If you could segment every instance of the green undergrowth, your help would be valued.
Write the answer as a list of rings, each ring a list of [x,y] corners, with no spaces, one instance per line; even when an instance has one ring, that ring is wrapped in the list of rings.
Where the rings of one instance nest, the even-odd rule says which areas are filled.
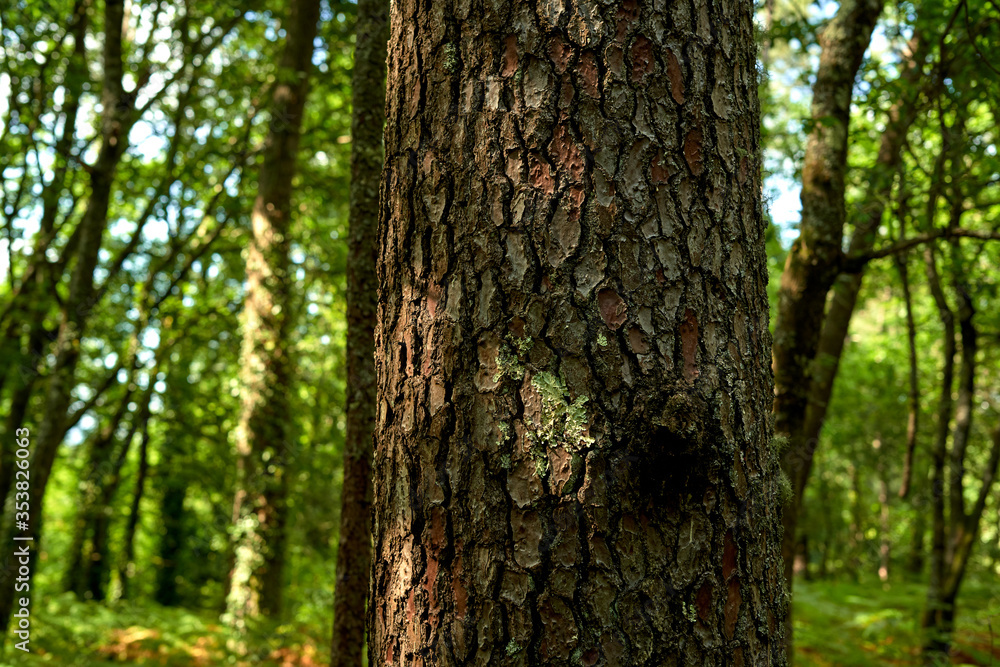
[[[246,643],[250,648],[245,657],[237,657],[231,649],[234,638],[220,622],[218,613],[164,607],[152,604],[135,605],[123,603],[108,606],[91,602],[79,602],[70,594],[44,600],[32,610],[30,653],[23,653],[8,642],[0,667],[57,665],[61,667],[92,667],[118,664],[175,667],[194,667],[215,665],[250,666],[314,667],[328,664],[328,644],[322,632],[325,628],[307,628],[288,625],[272,625],[254,630]]]
[[[313,667],[328,664],[326,628],[284,625],[258,628],[250,638],[251,656],[239,659],[229,649],[233,638],[219,622],[217,613],[145,605],[81,603],[69,594],[43,600],[33,610],[31,653],[25,654],[8,645],[0,667],[54,665],[69,667],[97,667],[111,664],[189,667],[207,665]],[[795,599],[796,667],[890,665],[919,665],[920,634],[918,624],[926,592],[924,583],[866,581],[857,583],[830,580],[806,582],[796,581]],[[952,660],[953,665],[1000,666],[1000,584],[971,580],[962,590]]]
[[[890,665],[920,665],[920,641],[919,620],[926,596],[926,584],[921,582],[892,582],[885,584],[877,580],[858,583],[835,581],[795,581],[795,629],[796,667]],[[1000,583],[968,580],[960,595],[956,630],[951,657],[952,665],[1000,665]]]

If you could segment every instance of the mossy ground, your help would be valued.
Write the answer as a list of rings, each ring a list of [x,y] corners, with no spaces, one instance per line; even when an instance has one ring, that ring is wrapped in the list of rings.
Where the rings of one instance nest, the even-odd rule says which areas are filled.
[[[46,665],[65,667],[94,667],[112,664],[175,667],[225,666],[242,667],[257,665],[264,667],[318,667],[329,663],[328,628],[309,628],[290,625],[273,625],[253,631],[248,643],[252,648],[248,657],[238,658],[226,648],[234,636],[219,622],[219,614],[208,611],[199,612],[150,604],[134,605],[123,603],[109,606],[95,603],[81,603],[70,594],[47,599],[33,608],[30,653],[23,653],[8,643],[0,667],[40,667]]]
[[[798,580],[795,585],[796,667],[892,665],[920,665],[920,648],[919,618],[926,597],[926,584],[922,582],[891,582],[885,585],[877,579],[855,583],[825,580],[809,582]],[[955,639],[950,664],[961,665],[1000,665],[1000,582],[990,585],[976,577],[965,586],[960,596]]]

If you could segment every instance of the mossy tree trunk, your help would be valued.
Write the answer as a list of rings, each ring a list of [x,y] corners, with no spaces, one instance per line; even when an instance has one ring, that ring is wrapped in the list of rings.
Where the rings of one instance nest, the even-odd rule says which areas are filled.
[[[233,525],[234,561],[227,599],[227,621],[239,632],[245,630],[247,620],[262,615],[275,618],[280,612],[283,575],[288,461],[291,453],[289,404],[292,370],[289,339],[292,279],[289,274],[292,194],[303,112],[307,95],[320,7],[320,0],[290,0],[284,17],[285,45],[271,94],[269,131],[262,154],[257,193],[252,215],[252,232],[247,257],[247,287],[243,313],[243,343],[241,353],[241,412],[236,434],[238,473]]]
[[[844,198],[850,111],[855,78],[883,5],[883,0],[845,0],[819,37],[822,54],[814,85],[811,111],[812,127],[808,137],[802,175],[800,234],[788,254],[781,281],[772,349],[775,387],[774,421],[775,433],[789,441],[782,455],[782,467],[791,482],[792,494],[783,511],[784,537],[782,547],[788,591],[792,589],[798,513],[812,466],[817,437],[808,435],[821,426],[828,397],[812,390],[811,377],[826,374],[831,388],[843,342],[838,330],[847,327],[861,281],[859,276],[844,275],[830,310],[840,309],[840,316],[827,323],[824,319],[828,291],[833,287],[841,267],[843,234],[846,214]],[[792,614],[786,616],[787,653],[792,658]],[[811,399],[822,411],[807,415]]]
[[[770,446],[771,391],[764,235],[760,198],[759,117],[751,2],[695,0],[673,4],[449,1],[429,4],[400,0],[391,7],[385,168],[383,173],[376,345],[379,395],[374,463],[374,557],[369,649],[370,665],[662,665],[681,657],[698,665],[784,664],[784,593],[780,547],[780,490],[777,457]]]

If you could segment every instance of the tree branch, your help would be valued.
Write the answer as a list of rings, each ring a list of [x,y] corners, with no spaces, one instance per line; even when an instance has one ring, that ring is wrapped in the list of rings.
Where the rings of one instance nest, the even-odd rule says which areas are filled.
[[[843,273],[854,273],[860,271],[870,261],[883,258],[901,253],[920,245],[940,239],[968,238],[984,240],[1000,240],[1000,231],[990,231],[955,228],[942,228],[931,232],[923,233],[868,252],[853,254],[845,254],[843,261]]]

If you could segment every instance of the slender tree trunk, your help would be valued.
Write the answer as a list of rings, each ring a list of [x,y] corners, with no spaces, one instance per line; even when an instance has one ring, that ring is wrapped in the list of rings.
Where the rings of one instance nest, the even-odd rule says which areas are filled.
[[[810,566],[809,551],[809,541],[807,533],[800,534],[796,550],[795,574],[808,581],[812,580],[812,574]]]
[[[955,603],[978,535],[981,518],[991,491],[1000,460],[1000,430],[995,431],[987,464],[981,473],[979,495],[968,512],[965,499],[966,457],[970,438],[975,395],[977,333],[973,320],[975,313],[959,241],[954,239],[950,243],[952,280],[957,306],[953,313],[948,306],[936,269],[933,248],[927,251],[928,277],[932,293],[946,327],[946,353],[953,355],[949,364],[954,365],[956,316],[960,336],[961,348],[957,395],[951,449],[947,449],[947,422],[938,424],[939,430],[934,455],[934,537],[931,580],[928,591],[928,603],[923,622],[926,633],[924,656],[926,663],[933,663],[947,656],[954,627]],[[966,209],[961,180],[964,167],[958,155],[951,155],[950,204],[950,227],[957,228]],[[954,127],[943,126],[943,148],[936,166],[937,175],[943,171],[941,166],[958,128],[963,128],[966,110],[959,107]],[[946,457],[949,477],[946,519],[944,482]],[[928,200],[928,220],[933,211],[936,196]],[[946,406],[951,409],[950,383]],[[946,402],[942,396],[942,412]]]
[[[148,413],[142,424],[142,435],[138,454],[139,458],[134,490],[123,540],[122,554],[119,561],[118,575],[120,584],[120,599],[129,599],[131,595],[131,581],[134,574],[134,544],[136,534],[140,521],[141,502],[144,496],[149,466],[148,452],[150,439],[149,424],[149,418]]]
[[[891,547],[892,542],[891,535],[889,494],[888,482],[885,478],[884,470],[880,471],[879,488],[880,520],[880,545],[879,549],[880,559],[878,573],[881,581],[886,582],[890,579]]]
[[[114,514],[114,499],[121,481],[121,473],[135,436],[148,419],[156,372],[155,369],[150,375],[149,385],[138,402],[139,408],[134,414],[128,431],[122,440],[116,454],[109,467],[99,480],[99,495],[93,521],[91,548],[85,576],[88,596],[92,599],[101,601],[105,599],[107,585],[110,575],[111,552],[108,542],[110,527]]]
[[[382,182],[377,350],[379,400],[374,461],[374,545],[369,665],[664,665],[680,656],[697,665],[784,664],[779,479],[768,424],[770,406],[765,265],[760,197],[758,113],[751,2],[713,4],[702,0],[660,8],[623,0],[597,6],[541,2],[400,2],[392,4],[385,165]]]
[[[914,513],[915,517],[911,530],[912,538],[906,563],[906,569],[908,573],[917,577],[922,577],[925,563],[926,506],[925,493],[921,488],[913,498]]]
[[[159,565],[156,571],[156,581],[154,600],[163,606],[177,606],[181,600],[177,587],[180,570],[180,559],[186,532],[184,505],[186,494],[186,483],[164,465],[162,473],[158,475],[164,482],[160,513],[161,525],[159,551]]]
[[[861,556],[865,541],[865,537],[863,524],[864,516],[862,509],[863,505],[862,495],[863,487],[861,471],[857,465],[851,465],[849,470],[852,494],[850,513],[847,562],[851,577],[857,582],[859,578],[861,569]]]
[[[944,360],[934,445],[931,451],[932,469],[930,494],[931,498],[932,532],[927,604],[922,624],[928,634],[923,653],[932,662],[936,655],[947,654],[947,640],[942,640],[942,615],[948,610],[944,594],[946,561],[945,465],[953,401],[952,392],[954,380],[955,332],[954,315],[946,300],[937,271],[933,248],[929,246],[925,251],[928,281],[944,329],[943,352]]]
[[[905,457],[901,483],[898,496],[905,499],[909,495],[913,472],[913,463],[916,447],[920,408],[919,368],[917,355],[916,330],[909,279],[907,259],[906,255],[896,256],[895,264],[899,275],[905,304],[908,347],[909,375],[909,387],[907,400],[908,410]]]
[[[247,291],[243,314],[244,335],[241,356],[241,412],[235,441],[239,463],[238,488],[234,505],[235,524],[233,528],[235,558],[227,600],[227,621],[238,631],[246,630],[246,621],[262,614],[273,618],[280,613],[283,575],[287,484],[287,464],[293,445],[289,437],[289,404],[292,371],[289,340],[292,278],[289,274],[290,221],[292,190],[303,114],[320,8],[320,0],[290,0],[285,23],[285,46],[272,95],[270,113],[271,123],[262,158],[257,195],[252,216],[253,233],[247,260]]]
[[[353,667],[361,664],[365,641],[365,608],[368,591],[371,547],[371,464],[376,398],[374,351],[374,332],[377,300],[376,245],[379,206],[379,183],[383,160],[382,139],[385,116],[385,74],[387,51],[389,3],[385,0],[360,0],[358,8],[352,91],[353,96],[349,256],[347,278],[347,409],[339,542],[337,561],[331,667]]]
[[[963,534],[966,528],[965,483],[965,462],[971,431],[974,407],[977,343],[977,334],[973,321],[975,310],[965,282],[964,267],[957,239],[951,244],[952,254],[953,290],[956,296],[956,313],[959,332],[960,358],[954,423],[949,461],[949,481],[948,485],[950,526],[951,534],[948,547],[949,557],[954,558],[957,546],[963,539]],[[953,168],[952,179],[957,175],[958,170]],[[954,211],[960,206],[953,206]],[[962,201],[960,196],[957,201]]]
[[[18,330],[22,322],[28,323],[27,345],[24,351],[18,354],[12,352],[21,338],[16,334],[3,342],[6,357],[0,373],[0,397],[7,377],[13,377],[15,382],[7,419],[6,435],[0,448],[0,513],[2,517],[14,475],[14,447],[16,431],[25,426],[25,417],[35,389],[46,342],[51,342],[45,323],[49,308],[53,305],[50,267],[44,259],[48,243],[54,230],[69,163],[73,150],[80,97],[87,79],[85,38],[88,24],[89,0],[76,0],[70,31],[73,37],[73,54],[69,57],[61,89],[63,96],[62,108],[63,128],[54,147],[53,179],[45,186],[41,197],[42,211],[37,237],[46,241],[36,245],[31,257],[38,267],[31,279],[31,286],[15,297],[11,306],[19,313],[12,317],[8,335]]]
[[[883,5],[883,0],[845,0],[820,37],[822,52],[813,91],[811,114],[814,124],[808,137],[802,177],[800,234],[788,255],[781,281],[772,350],[775,386],[774,421],[776,434],[788,439],[788,446],[782,456],[782,466],[791,483],[793,493],[783,512],[784,535],[783,554],[786,585],[791,595],[798,514],[817,441],[805,434],[806,415],[810,400],[810,370],[820,345],[827,295],[837,276],[841,259],[845,208],[844,200],[850,108],[855,78]],[[790,612],[786,617],[787,655],[793,656],[792,617]],[[820,356],[821,366],[835,373],[837,354],[832,364]]]
[[[102,479],[112,461],[116,433],[128,413],[128,406],[132,397],[132,390],[126,390],[113,414],[103,426],[94,434],[87,447],[87,458],[81,477],[80,492],[77,503],[77,514],[73,523],[73,536],[69,550],[70,557],[63,575],[63,591],[74,592],[80,600],[85,596],[87,564],[92,554],[88,546],[88,536],[92,536],[98,514],[102,509],[100,499],[102,495],[101,487]],[[130,376],[129,383],[134,379]]]
[[[102,104],[104,111],[102,122],[102,141],[96,161],[91,170],[91,190],[86,209],[81,220],[76,259],[63,308],[58,337],[53,348],[55,360],[49,377],[43,412],[45,416],[32,442],[29,526],[28,533],[35,538],[32,554],[37,554],[41,536],[42,501],[55,458],[64,433],[64,423],[70,402],[81,343],[93,305],[94,273],[104,232],[108,221],[108,210],[115,171],[126,146],[131,107],[123,93],[122,80],[122,38],[123,0],[105,0]],[[13,586],[2,586],[0,593],[0,636],[6,636],[15,595]],[[7,525],[12,525],[12,517],[8,517]]]

